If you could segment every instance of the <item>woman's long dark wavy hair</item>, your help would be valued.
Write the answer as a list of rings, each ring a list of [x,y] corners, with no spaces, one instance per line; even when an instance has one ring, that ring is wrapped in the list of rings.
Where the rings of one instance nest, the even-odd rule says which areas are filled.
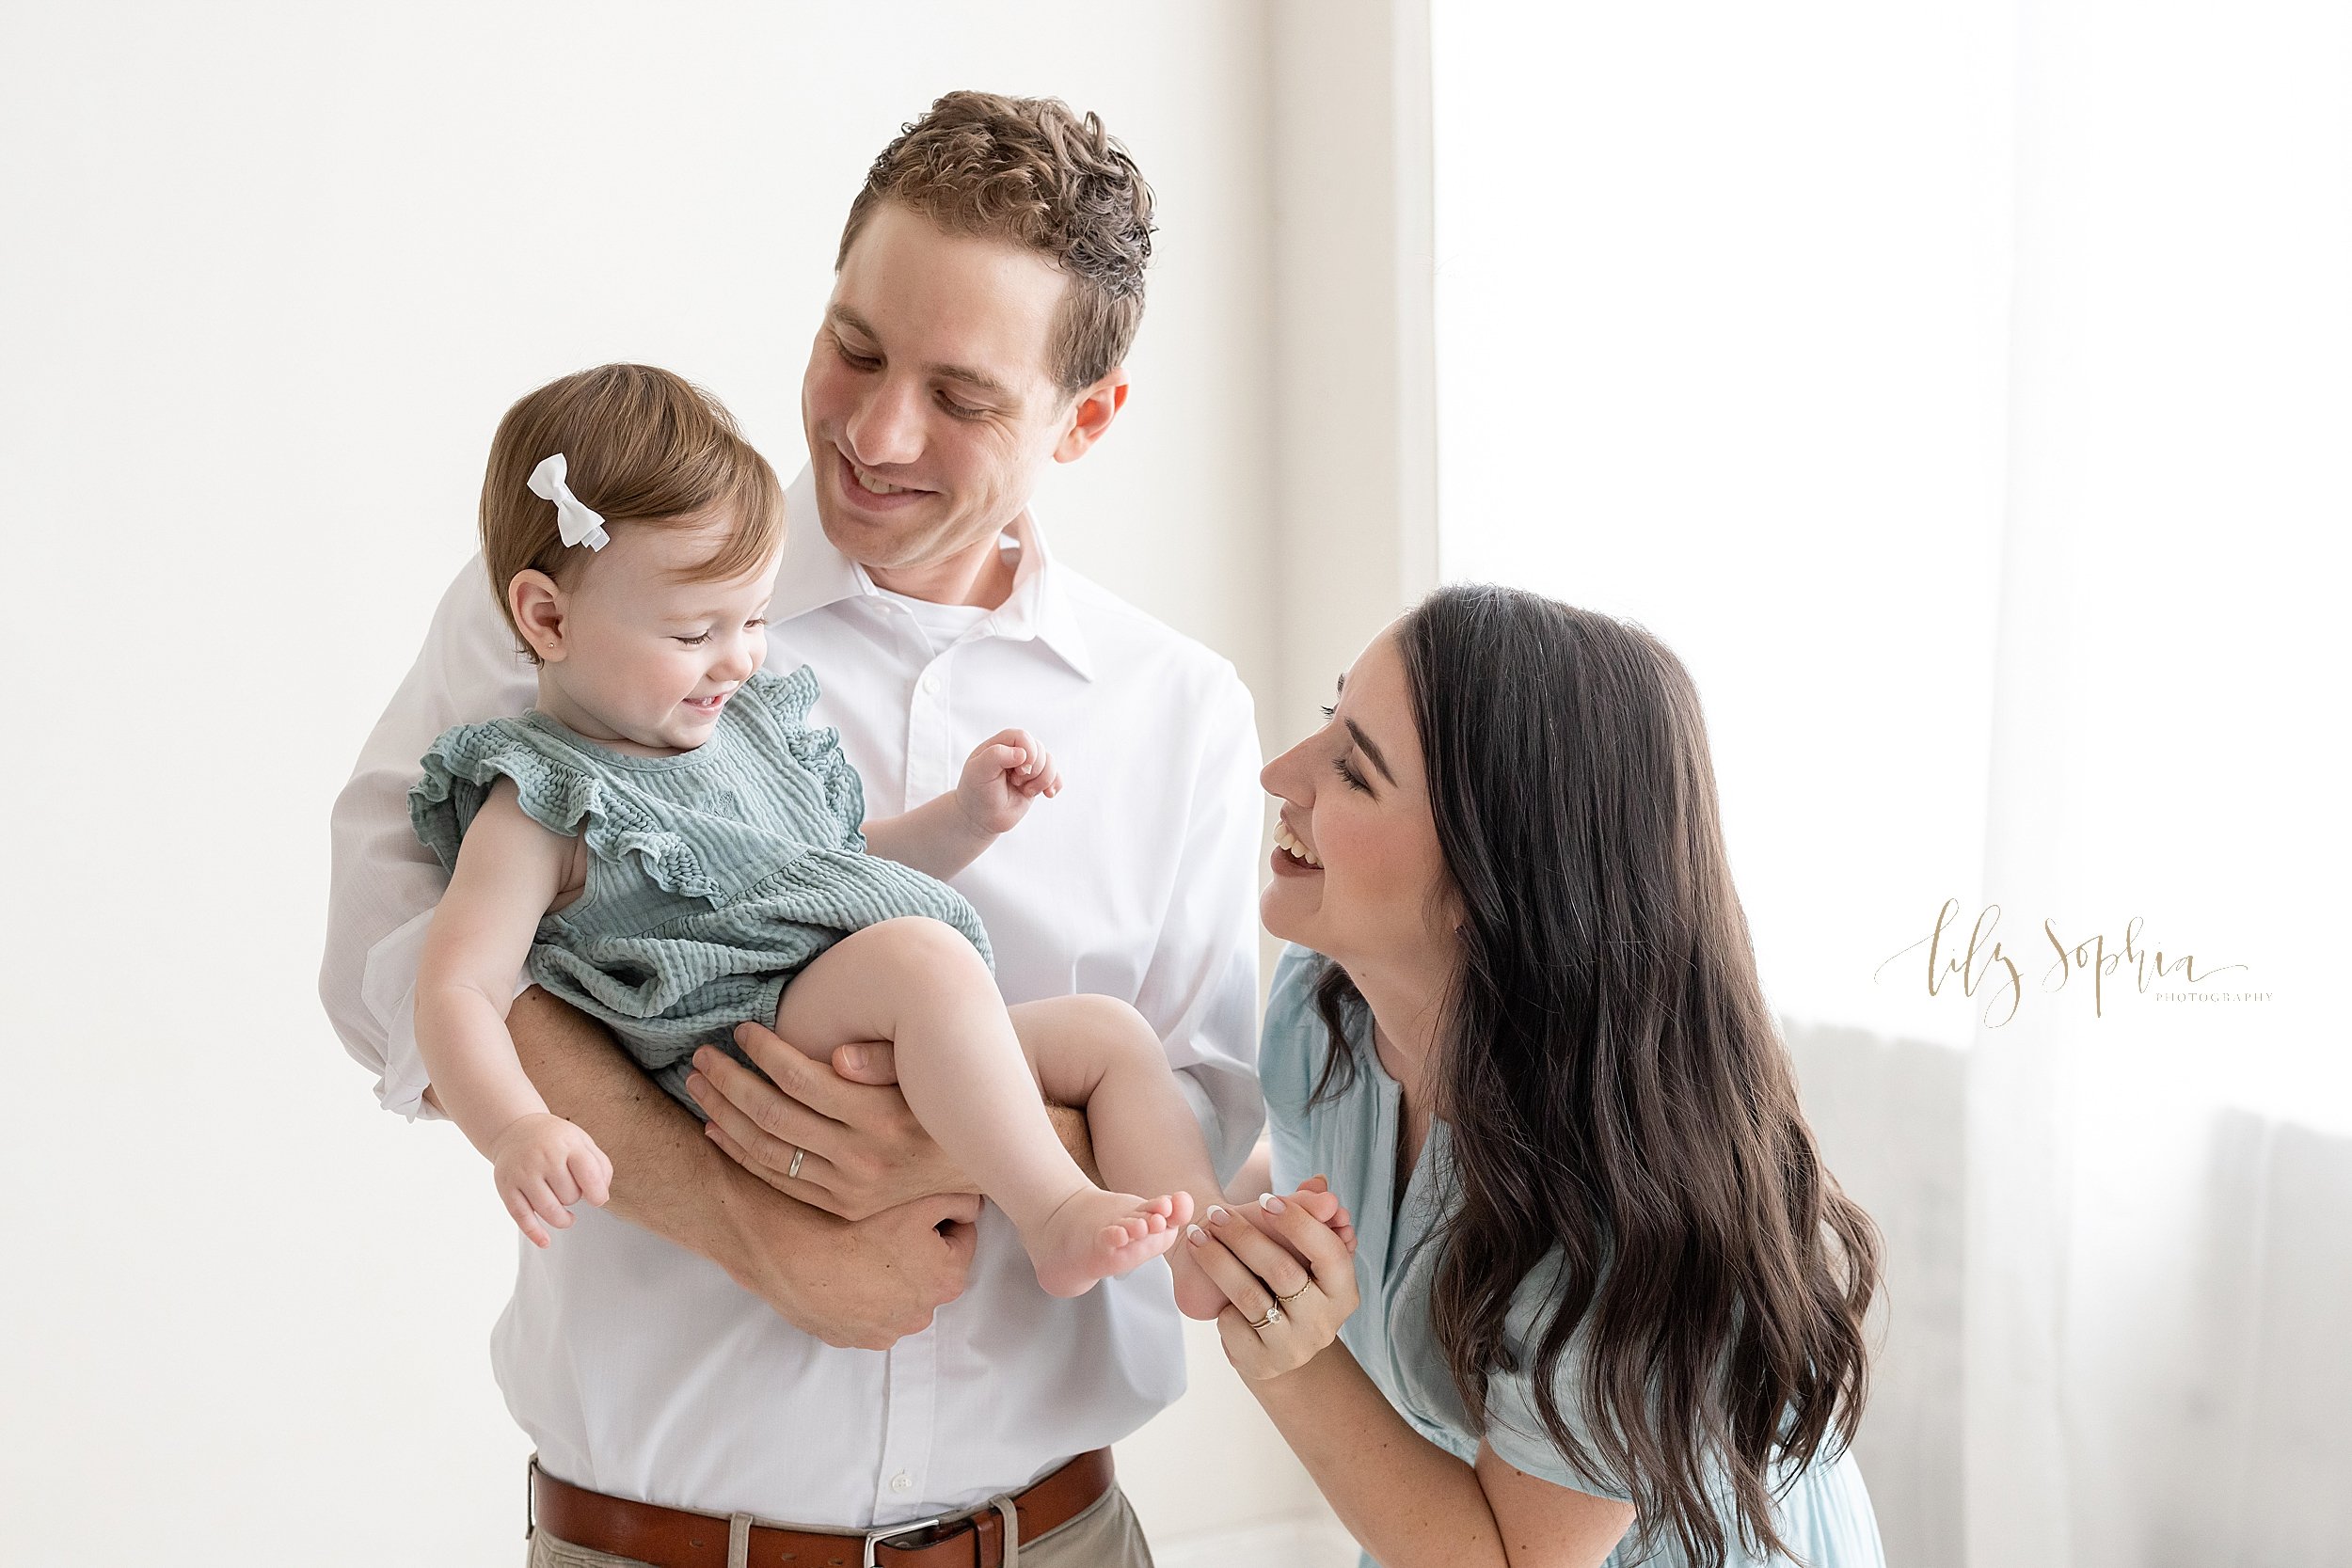
[[[1433,1328],[1474,1424],[1485,1425],[1486,1376],[1510,1365],[1504,1324],[1517,1287],[1556,1247],[1564,1262],[1532,1350],[1537,1412],[1556,1444],[1581,1468],[1594,1458],[1563,1420],[1552,1381],[1580,1324],[1588,1354],[1580,1390],[1599,1467],[1631,1492],[1645,1544],[1671,1535],[1693,1562],[1720,1565],[1727,1544],[1708,1481],[1731,1485],[1740,1538],[1752,1550],[1788,1551],[1773,1528],[1768,1465],[1830,1457],[1852,1438],[1867,1395],[1866,1314],[1881,1277],[1876,1227],[1823,1166],[1798,1101],[1792,1069],[1765,1002],[1721,836],[1713,772],[1695,689],[1678,659],[1643,629],[1526,592],[1473,584],[1438,590],[1399,623],[1398,638],[1420,732],[1438,839],[1462,904],[1459,961],[1433,1060],[1435,1114],[1447,1121],[1459,1202],[1434,1234]],[[1336,964],[1319,979],[1318,1005],[1333,1040],[1318,1096],[1340,1087],[1357,1068],[1341,1025],[1363,1000]]]

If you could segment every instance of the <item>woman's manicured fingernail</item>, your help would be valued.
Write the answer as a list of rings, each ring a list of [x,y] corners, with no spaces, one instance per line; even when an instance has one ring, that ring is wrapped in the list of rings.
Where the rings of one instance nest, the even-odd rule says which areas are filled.
[[[1212,1205],[1208,1210],[1205,1217],[1212,1226],[1223,1225],[1229,1217],[1229,1212],[1220,1205]]]
[[[1196,1246],[1201,1244],[1206,1240],[1206,1234],[1197,1223],[1186,1227],[1186,1239],[1188,1243]]]
[[[1286,1206],[1282,1199],[1269,1193],[1262,1195],[1260,1200],[1261,1205],[1266,1212],[1278,1214],[1285,1211]]]

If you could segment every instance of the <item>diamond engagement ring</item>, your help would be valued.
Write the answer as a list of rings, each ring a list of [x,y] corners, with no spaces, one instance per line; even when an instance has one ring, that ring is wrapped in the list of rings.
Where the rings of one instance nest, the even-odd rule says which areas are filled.
[[[786,1169],[785,1174],[787,1180],[796,1179],[799,1174],[806,1150],[796,1146],[791,1158]]]
[[[1262,1330],[1284,1320],[1284,1314],[1279,1303],[1270,1304],[1264,1318],[1261,1320],[1244,1320],[1255,1330]]]

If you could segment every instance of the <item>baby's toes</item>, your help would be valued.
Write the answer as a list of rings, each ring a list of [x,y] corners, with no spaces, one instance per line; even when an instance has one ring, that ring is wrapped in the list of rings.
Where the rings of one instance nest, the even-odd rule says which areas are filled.
[[[1319,1222],[1329,1226],[1339,1212],[1341,1206],[1337,1197],[1327,1191],[1312,1191],[1302,1189],[1292,1196],[1289,1201],[1295,1202]]]
[[[1178,1233],[1162,1226],[1156,1229],[1131,1235],[1126,1243],[1118,1250],[1115,1260],[1116,1271],[1123,1273],[1168,1251],[1176,1239]]]

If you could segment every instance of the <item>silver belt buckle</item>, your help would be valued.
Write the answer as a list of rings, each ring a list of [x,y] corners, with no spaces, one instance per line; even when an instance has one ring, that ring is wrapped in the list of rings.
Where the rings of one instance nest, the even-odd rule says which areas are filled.
[[[925,1519],[901,1523],[891,1527],[865,1531],[861,1568],[879,1568],[877,1550],[880,1545],[892,1538],[933,1528],[952,1516],[944,1513]]]

